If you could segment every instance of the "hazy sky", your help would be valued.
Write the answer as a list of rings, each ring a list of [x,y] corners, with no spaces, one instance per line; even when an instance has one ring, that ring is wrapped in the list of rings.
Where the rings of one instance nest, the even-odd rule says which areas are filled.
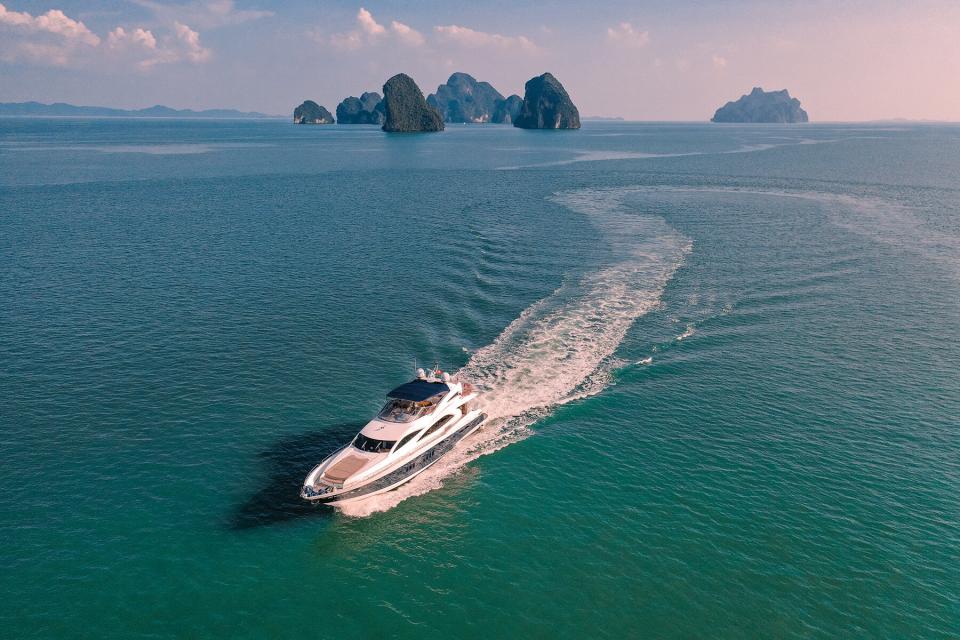
[[[182,108],[228,107],[287,114],[306,97],[333,109],[343,97],[381,88],[385,79],[399,71],[409,72],[427,94],[456,70],[490,82],[504,94],[521,93],[526,79],[549,70],[563,82],[584,115],[614,115],[643,120],[707,120],[718,106],[758,86],[768,89],[788,88],[815,120],[864,120],[897,117],[960,120],[960,0],[792,2],[771,0],[569,1],[523,3],[519,0],[467,1],[235,0],[168,2],[160,0],[0,0],[0,101],[57,101],[104,106],[141,107],[159,103]]]

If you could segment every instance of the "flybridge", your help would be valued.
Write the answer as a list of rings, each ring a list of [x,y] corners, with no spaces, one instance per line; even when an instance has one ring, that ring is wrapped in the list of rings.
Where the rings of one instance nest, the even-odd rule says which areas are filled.
[[[440,394],[446,394],[450,389],[446,383],[439,381],[432,381],[424,379],[418,379],[399,386],[388,393],[386,397],[418,402],[426,400]]]

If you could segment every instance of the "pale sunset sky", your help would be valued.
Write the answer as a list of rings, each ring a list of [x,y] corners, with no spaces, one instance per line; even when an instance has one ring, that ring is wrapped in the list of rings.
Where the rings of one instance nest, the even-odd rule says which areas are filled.
[[[456,70],[492,83],[502,94],[522,93],[525,80],[549,70],[562,81],[584,115],[620,116],[636,120],[708,120],[716,108],[759,85],[768,90],[788,88],[815,121],[853,121],[893,118],[960,120],[960,0],[794,2],[746,0],[564,1],[553,2],[430,0],[403,2],[332,0],[223,0],[180,2],[153,0],[0,0],[0,102],[40,101],[133,108],[162,104],[178,108],[234,108],[286,115],[304,99],[314,99],[332,111],[343,97],[381,88],[385,79],[401,70],[411,75],[427,95]]]

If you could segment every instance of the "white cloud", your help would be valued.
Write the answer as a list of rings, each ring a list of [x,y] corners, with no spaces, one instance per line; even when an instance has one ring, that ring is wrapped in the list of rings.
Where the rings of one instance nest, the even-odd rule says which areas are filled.
[[[646,46],[649,42],[649,31],[637,31],[630,22],[622,22],[615,27],[611,27],[607,29],[607,41],[622,46],[634,48],[640,48]]]
[[[197,64],[208,62],[212,56],[211,50],[202,46],[199,33],[187,25],[176,21],[173,31],[164,35],[160,40],[154,39],[154,46],[148,46],[149,37],[142,38],[138,41],[127,34],[127,39],[124,44],[139,44],[148,50],[148,55],[140,59],[139,66],[143,69],[149,69],[158,65],[186,62]],[[147,30],[146,34],[154,35]]]
[[[184,55],[190,60],[197,63],[208,61],[211,55],[211,51],[201,45],[199,33],[184,24],[175,22],[176,38],[183,47]]]
[[[420,46],[425,43],[425,39],[423,35],[408,25],[395,21],[391,21],[391,31],[396,34],[398,39],[407,44],[414,46]]]
[[[141,28],[127,30],[119,26],[109,33],[106,43],[113,57],[103,61],[112,64],[116,64],[121,61],[128,64],[134,63],[142,70],[148,70],[159,65],[187,62],[198,64],[206,62],[211,58],[212,52],[201,44],[199,33],[185,24],[175,23],[173,30],[162,33],[159,37],[150,30]]]
[[[376,22],[370,11],[362,7],[361,7],[358,12],[356,20],[362,31],[372,36],[383,35],[386,31],[384,26]]]
[[[170,25],[177,22],[190,24],[200,29],[214,29],[226,26],[230,26],[273,16],[275,12],[262,10],[244,10],[236,8],[234,0],[210,0],[205,2],[199,0],[183,4],[165,4],[152,0],[131,0],[135,3],[150,10],[159,22]]]
[[[72,19],[59,10],[50,10],[41,15],[33,16],[25,12],[10,11],[0,3],[0,29],[10,32],[0,37],[0,59],[9,62],[22,60],[42,66],[64,66],[115,71],[119,68],[133,66],[145,70],[157,65],[184,62],[196,64],[207,62],[212,56],[212,51],[202,45],[199,32],[177,20],[168,28],[153,30],[138,26],[132,27],[116,26],[102,39],[91,31],[80,21]]]
[[[724,68],[729,64],[726,58],[716,54],[713,54],[712,59],[713,65],[717,68]]]
[[[124,48],[128,46],[140,47],[151,50],[155,50],[157,46],[157,40],[151,31],[141,28],[137,28],[127,32],[123,27],[117,27],[107,35],[107,45],[112,49],[117,49]]]
[[[86,27],[83,22],[68,17],[61,10],[53,9],[35,17],[26,12],[20,12],[7,10],[4,4],[0,4],[0,24],[10,26],[25,32],[43,32],[59,36],[68,41],[93,46],[100,45],[100,38]]]
[[[356,15],[355,28],[327,36],[319,30],[314,30],[308,33],[312,39],[343,51],[353,51],[363,48],[377,46],[402,45],[412,47],[422,47],[428,44],[428,37],[406,23],[395,20],[390,21],[389,26],[385,23],[380,23],[369,10],[361,6]],[[496,48],[504,50],[538,51],[538,46],[526,36],[506,36],[494,33],[488,33],[457,25],[443,25],[433,27],[434,40],[469,48]]]
[[[455,25],[434,26],[434,30],[443,40],[471,48],[479,48],[490,47],[504,49],[519,49],[529,51],[537,50],[536,43],[524,36],[505,36],[498,34],[479,31],[466,27]]]
[[[382,24],[378,23],[370,11],[362,7],[358,11],[356,18],[357,28],[346,32],[336,33],[327,38],[318,33],[312,33],[311,37],[321,42],[328,41],[331,46],[340,50],[351,51],[383,41],[389,41],[410,46],[421,46],[426,43],[424,36],[419,32],[408,25],[394,20],[390,24],[389,29]]]

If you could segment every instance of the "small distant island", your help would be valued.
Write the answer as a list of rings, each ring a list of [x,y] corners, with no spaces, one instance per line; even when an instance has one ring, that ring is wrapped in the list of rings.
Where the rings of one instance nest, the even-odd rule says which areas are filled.
[[[307,100],[294,110],[294,122],[301,124],[354,124],[381,125],[386,132],[422,132],[443,131],[445,123],[462,124],[505,124],[528,129],[580,129],[579,112],[561,83],[550,72],[527,81],[523,98],[515,94],[505,97],[489,83],[462,72],[455,72],[427,98],[410,76],[400,73],[389,79],[383,88],[383,99],[377,92],[364,92],[360,97],[352,96],[345,98],[336,108],[336,118],[315,101]]]
[[[213,109],[196,111],[191,109],[175,109],[161,105],[132,110],[93,106],[79,106],[61,102],[49,104],[32,101],[19,103],[0,103],[0,116],[45,117],[129,117],[162,118],[210,118],[239,119],[275,119],[285,117],[255,112],[244,112],[233,109]]]
[[[761,87],[755,87],[751,92],[734,101],[729,102],[717,110],[711,121],[717,123],[808,123],[808,114],[801,108],[799,100],[790,96],[787,90],[765,92]]]
[[[324,107],[311,100],[306,100],[294,110],[294,124],[333,124],[335,120],[332,114]]]

